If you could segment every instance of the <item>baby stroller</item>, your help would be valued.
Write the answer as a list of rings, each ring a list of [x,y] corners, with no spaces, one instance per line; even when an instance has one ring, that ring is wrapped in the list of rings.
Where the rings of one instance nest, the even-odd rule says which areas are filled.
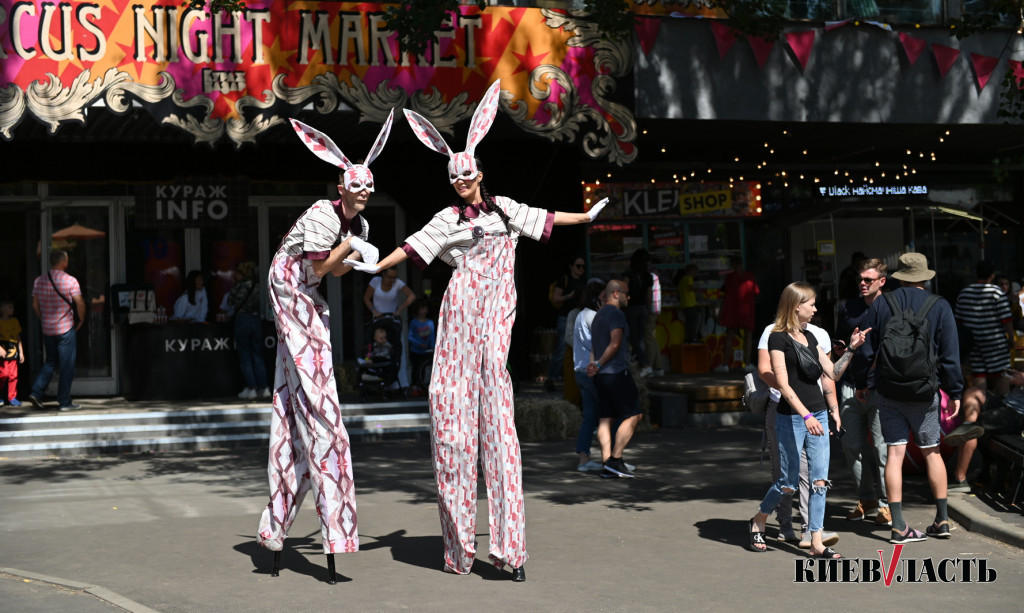
[[[358,387],[361,401],[366,401],[374,397],[385,400],[391,397],[404,397],[405,391],[400,387],[398,376],[401,359],[402,346],[400,341],[401,321],[393,315],[385,315],[371,321],[367,327],[367,336],[370,340],[358,360]],[[386,350],[376,342],[375,336],[379,328],[386,334],[387,346]]]

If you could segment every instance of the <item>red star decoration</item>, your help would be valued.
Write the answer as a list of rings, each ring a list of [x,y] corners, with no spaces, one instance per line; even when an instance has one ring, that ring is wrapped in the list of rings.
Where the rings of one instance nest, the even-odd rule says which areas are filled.
[[[531,44],[527,42],[527,48],[525,53],[512,53],[519,61],[519,66],[511,73],[514,74],[526,70],[530,70],[542,64],[545,57],[549,55],[548,51],[538,54],[531,53]]]

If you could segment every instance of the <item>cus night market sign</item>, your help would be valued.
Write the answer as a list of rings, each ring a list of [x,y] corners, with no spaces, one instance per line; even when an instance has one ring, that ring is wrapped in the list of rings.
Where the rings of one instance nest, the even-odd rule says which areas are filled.
[[[382,123],[392,107],[410,108],[429,118],[441,131],[470,116],[483,92],[496,78],[502,82],[501,108],[522,130],[553,140],[579,141],[587,156],[624,165],[636,158],[636,123],[629,110],[606,97],[632,68],[632,43],[601,41],[595,26],[581,22],[570,11],[528,8],[463,6],[451,12],[437,32],[438,40],[421,58],[399,53],[396,34],[385,27],[384,5],[371,3],[253,0],[242,12],[210,14],[181,5],[180,0],[111,0],[55,2],[0,0],[0,136],[13,140],[13,129],[29,114],[56,132],[64,122],[86,122],[86,109],[97,103],[124,114],[134,101],[142,104],[157,120],[190,133],[197,142],[213,143],[225,136],[237,145],[254,142],[258,135],[312,104],[321,115],[355,107],[364,121]]]

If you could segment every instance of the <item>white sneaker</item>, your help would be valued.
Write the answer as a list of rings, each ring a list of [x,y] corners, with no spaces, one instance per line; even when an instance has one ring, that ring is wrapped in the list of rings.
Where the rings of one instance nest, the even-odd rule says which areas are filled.
[[[238,394],[238,399],[249,400],[257,398],[257,393],[255,389],[251,388],[246,388]]]
[[[640,377],[643,378],[649,377],[653,373],[653,369],[649,366],[647,366],[642,369],[639,374]]]
[[[580,472],[597,471],[603,469],[603,463],[593,460],[589,460],[589,461],[578,465],[576,469]]]
[[[269,387],[265,387],[260,394],[260,398],[265,399],[267,399],[272,397],[272,393]]]

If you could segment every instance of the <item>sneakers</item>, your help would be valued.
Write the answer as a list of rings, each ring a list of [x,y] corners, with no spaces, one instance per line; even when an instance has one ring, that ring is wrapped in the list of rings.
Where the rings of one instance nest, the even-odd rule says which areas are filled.
[[[22,404],[18,399],[14,398],[7,401],[7,405],[14,407],[20,407],[23,405]]]
[[[663,369],[654,369],[653,372],[653,376],[657,377],[661,377],[664,376],[665,372]]]
[[[864,519],[869,511],[876,509],[878,507],[877,502],[871,501],[858,501],[857,505],[847,514],[846,519],[850,521],[860,521]]]
[[[713,370],[713,372],[718,373],[728,373],[731,371],[730,370],[729,366],[725,364],[721,364]]]
[[[609,478],[633,478],[634,475],[627,465],[623,461],[621,458],[609,458],[603,465],[602,477]]]
[[[836,532],[822,531],[822,545],[829,546],[836,544],[839,540],[839,536]],[[798,546],[802,549],[811,549],[811,537],[810,532],[802,532]]]
[[[984,434],[985,430],[981,425],[971,422],[966,422],[958,426],[943,439],[946,444],[954,447],[963,445],[967,441],[979,438]]]
[[[944,520],[940,522],[934,523],[926,528],[926,533],[928,537],[947,539],[951,537],[950,529],[948,521]]]
[[[257,393],[255,389],[246,387],[243,391],[238,394],[238,399],[249,400],[257,398]]]
[[[778,539],[781,542],[794,543],[798,543],[801,539],[795,533],[792,526],[780,528]]]
[[[44,410],[44,406],[40,400],[34,395],[30,395],[29,400],[33,407],[40,410]]]
[[[900,544],[923,541],[927,540],[927,536],[919,531],[913,529],[908,526],[905,533],[901,533],[895,530],[892,531],[889,541],[892,544]]]
[[[81,405],[73,403],[66,405],[58,407],[60,411],[65,411],[78,410],[83,409]]]
[[[951,493],[971,493],[971,486],[966,480],[948,484],[947,491]]]
[[[593,471],[602,470],[604,465],[600,462],[593,460],[588,461],[577,466],[577,470],[580,472],[586,472]]]
[[[874,521],[876,525],[881,525],[892,526],[892,517],[891,512],[889,507],[879,507],[876,515]]]
[[[643,379],[652,375],[654,371],[650,366],[646,366],[639,372],[639,376]]]
[[[269,387],[265,387],[260,393],[260,398],[263,399],[267,399],[272,397],[272,393]]]

